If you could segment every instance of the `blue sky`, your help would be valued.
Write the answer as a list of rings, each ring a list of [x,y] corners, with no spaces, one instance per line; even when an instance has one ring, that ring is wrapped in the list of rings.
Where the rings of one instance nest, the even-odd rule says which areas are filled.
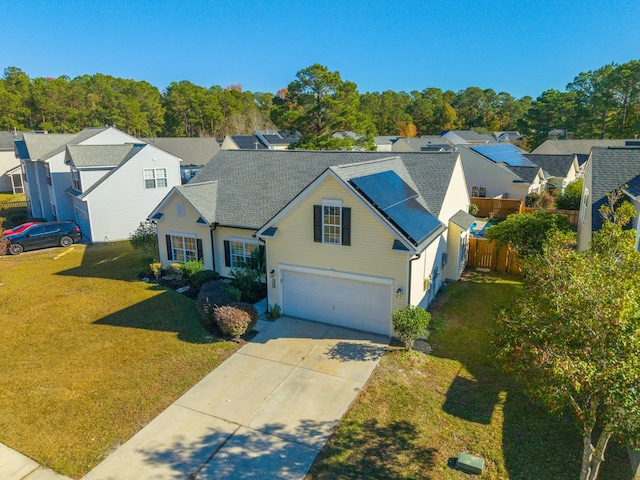
[[[472,86],[508,92],[517,97],[529,95],[535,98],[548,88],[563,89],[580,72],[593,70],[611,62],[621,63],[640,58],[640,0],[494,1],[469,0],[453,1],[330,1],[318,0],[296,1],[146,1],[138,0],[120,1],[82,0],[58,1],[0,0],[0,69],[15,65],[32,77],[76,76],[99,73],[148,81],[162,90],[173,81],[187,80],[203,86],[238,84],[251,91],[275,92],[293,80],[297,71],[318,62],[357,84],[360,92],[392,90],[407,91],[436,87],[457,91]]]

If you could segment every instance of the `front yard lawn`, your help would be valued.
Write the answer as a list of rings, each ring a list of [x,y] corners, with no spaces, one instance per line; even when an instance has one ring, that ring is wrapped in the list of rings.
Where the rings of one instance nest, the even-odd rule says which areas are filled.
[[[130,437],[238,348],[236,343],[221,341],[203,329],[194,302],[171,290],[137,281],[135,275],[139,268],[139,254],[131,249],[127,241],[103,246],[75,245],[67,249],[56,248],[0,258],[0,396],[0,442],[65,475],[78,478],[97,464],[112,450]]]
[[[465,479],[472,478],[495,479],[576,480],[579,476],[582,440],[569,412],[563,417],[552,415],[523,395],[521,387],[497,366],[492,356],[489,332],[494,324],[494,306],[507,301],[520,286],[517,277],[473,272],[463,281],[449,285],[430,309],[434,323],[440,329],[429,338],[432,354],[407,352],[399,347],[390,349],[312,467],[307,479]],[[632,476],[626,451],[617,439],[610,443],[600,475],[600,480],[629,480]],[[480,477],[471,476],[450,467],[461,451],[480,456],[486,460],[485,473]]]

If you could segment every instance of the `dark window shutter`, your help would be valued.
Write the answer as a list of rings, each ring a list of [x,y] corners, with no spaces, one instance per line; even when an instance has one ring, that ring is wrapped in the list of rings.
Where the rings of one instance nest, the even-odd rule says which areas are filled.
[[[342,244],[347,246],[351,245],[351,208],[342,208]]]
[[[172,249],[171,236],[166,234],[167,259],[170,261],[173,261]]]
[[[314,242],[322,242],[322,205],[313,205],[314,213],[314,224],[313,222],[314,230]]]
[[[203,246],[202,239],[196,239],[197,249],[197,260],[202,261],[203,261]]]
[[[226,267],[230,267],[231,261],[230,242],[227,240],[224,241],[225,261],[225,265]]]

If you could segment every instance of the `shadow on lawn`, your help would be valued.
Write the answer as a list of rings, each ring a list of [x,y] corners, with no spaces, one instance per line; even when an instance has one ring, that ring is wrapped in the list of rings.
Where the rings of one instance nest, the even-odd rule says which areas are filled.
[[[358,422],[346,422],[341,425],[342,435],[333,437],[325,447],[319,460],[314,465],[309,473],[310,479],[361,479],[361,478],[398,480],[406,478],[406,469],[410,465],[423,473],[433,468],[437,449],[419,446],[420,433],[412,423],[404,421],[396,421],[386,425],[380,425],[374,418],[362,424]],[[357,452],[358,458],[343,458],[344,452]],[[429,476],[419,476],[423,479],[429,479]]]
[[[217,342],[223,340],[207,332],[202,325],[194,301],[163,287],[156,286],[151,288],[165,291],[149,299],[104,317],[94,322],[95,325],[101,325],[171,332],[175,332],[180,340],[187,342],[200,344]]]
[[[142,260],[140,254],[131,248],[128,241],[111,243],[87,245],[84,252],[80,266],[58,272],[57,275],[82,277],[101,278],[126,281],[139,281],[135,275],[142,269]]]
[[[582,448],[582,441],[571,412],[561,415],[550,414],[546,408],[533,402],[522,393],[522,386],[511,376],[503,371],[495,359],[490,332],[493,327],[494,312],[500,304],[509,301],[518,290],[517,283],[496,283],[496,278],[511,278],[494,274],[483,275],[473,272],[463,281],[448,289],[447,294],[433,306],[435,315],[445,314],[448,308],[454,309],[454,301],[467,306],[468,311],[456,311],[457,322],[450,320],[448,327],[433,336],[433,355],[459,361],[469,373],[464,376],[456,375],[448,389],[443,407],[446,413],[468,421],[486,425],[490,424],[497,408],[502,403],[503,416],[502,455],[510,479],[536,478],[541,479],[573,479],[579,476]],[[632,479],[623,447],[612,442],[607,452],[607,461],[603,463],[600,478],[622,480]],[[478,313],[478,305],[484,305],[483,313]]]

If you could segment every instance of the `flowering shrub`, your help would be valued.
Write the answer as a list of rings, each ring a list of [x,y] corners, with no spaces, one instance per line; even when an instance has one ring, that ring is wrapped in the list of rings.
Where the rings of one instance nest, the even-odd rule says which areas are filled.
[[[226,306],[214,307],[214,315],[216,319],[216,324],[223,334],[235,339],[237,339],[247,332],[252,321],[250,315],[245,310],[228,305]]]

